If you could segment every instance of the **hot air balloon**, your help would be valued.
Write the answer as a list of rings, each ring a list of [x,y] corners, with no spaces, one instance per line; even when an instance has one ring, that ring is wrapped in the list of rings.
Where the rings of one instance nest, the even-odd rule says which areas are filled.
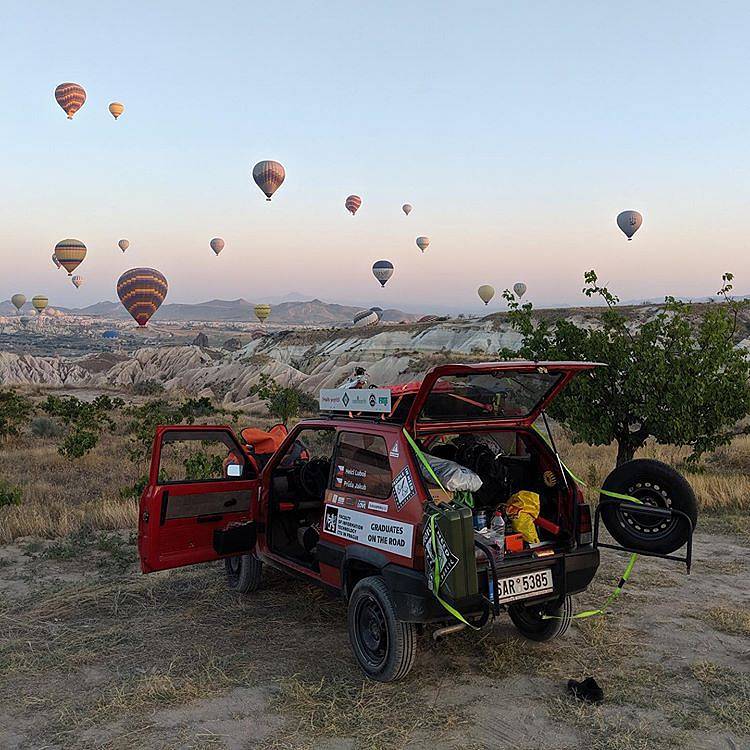
[[[225,241],[221,238],[213,238],[210,242],[210,246],[214,253],[218,256],[220,252],[221,252],[225,245]]]
[[[61,265],[68,271],[68,276],[72,275],[72,273],[85,258],[87,251],[86,247],[81,241],[74,239],[66,239],[57,243],[54,254]]]
[[[362,310],[353,315],[353,327],[367,327],[377,325],[379,321],[377,313],[371,310]]]
[[[262,323],[270,316],[271,308],[272,307],[268,304],[261,303],[254,306],[254,312],[258,320]]]
[[[394,272],[394,265],[389,261],[385,260],[381,260],[374,263],[372,267],[372,272],[375,277],[380,283],[383,288],[389,279],[390,279]]]
[[[642,216],[638,211],[632,210],[627,210],[620,213],[617,217],[617,225],[624,233],[630,241],[635,233],[640,227],[643,221]]]
[[[55,90],[55,97],[59,105],[67,115],[68,119],[72,119],[74,115],[83,105],[86,99],[86,92],[79,84],[73,83],[60,83]]]
[[[53,251],[52,257],[51,255],[52,260],[58,270],[61,266],[61,264],[57,257],[55,253]]]
[[[258,186],[266,196],[267,200],[270,201],[273,194],[281,185],[285,178],[285,172],[284,168],[280,163],[270,160],[257,162],[253,169],[252,174],[254,180]]]
[[[168,282],[162,273],[157,270],[149,268],[133,268],[122,274],[117,283],[117,293],[120,301],[139,326],[145,327],[149,320],[162,304],[168,292]]]
[[[102,334],[102,338],[109,339],[114,339],[118,338],[119,334],[116,330],[107,330]]]
[[[519,282],[513,285],[513,291],[519,299],[523,297],[527,289],[526,283]]]
[[[121,250],[123,253],[128,249],[129,245],[129,240],[125,239],[122,239],[118,241],[118,245]]]
[[[422,254],[426,250],[430,243],[430,239],[425,236],[420,236],[416,238],[416,243],[422,252]]]
[[[480,298],[486,306],[491,301],[495,294],[495,289],[490,285],[485,284],[480,286],[477,291]]]
[[[43,295],[35,295],[31,301],[32,305],[37,312],[41,314],[44,309],[48,306],[48,298]]]
[[[16,307],[17,311],[20,311],[26,301],[26,295],[20,293],[14,294],[11,298],[11,303]]]
[[[345,204],[345,208],[354,216],[356,212],[360,207],[362,203],[362,199],[356,195],[349,195],[346,199]]]
[[[84,277],[83,277],[79,275],[74,275],[71,280],[73,284],[76,288],[80,288],[80,287],[84,282]]]
[[[113,116],[116,120],[124,111],[124,104],[117,102],[113,102],[109,104],[109,111]]]
[[[376,306],[371,308],[370,307],[370,311],[375,313],[378,317],[379,321],[382,320],[383,312],[384,312],[382,308]]]
[[[410,212],[411,212],[413,208],[411,204],[407,203],[404,203],[402,207],[403,212],[408,216]]]

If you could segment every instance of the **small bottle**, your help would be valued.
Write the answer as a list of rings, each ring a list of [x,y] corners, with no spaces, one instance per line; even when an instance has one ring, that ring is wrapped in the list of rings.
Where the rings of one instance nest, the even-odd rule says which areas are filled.
[[[505,547],[505,520],[501,511],[497,509],[492,518],[490,528],[493,547],[494,545],[497,549],[500,558],[504,557]]]

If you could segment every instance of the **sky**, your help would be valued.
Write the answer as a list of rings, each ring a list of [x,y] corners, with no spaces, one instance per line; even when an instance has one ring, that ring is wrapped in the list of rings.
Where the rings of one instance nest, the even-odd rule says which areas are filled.
[[[254,303],[294,293],[333,301],[407,309],[483,309],[475,290],[482,283],[501,289],[523,280],[534,304],[581,303],[582,273],[591,267],[623,299],[713,294],[724,271],[735,272],[737,292],[750,292],[746,235],[750,192],[748,39],[750,6],[742,2],[509,2],[224,2],[6,2],[0,37],[5,62],[0,87],[6,104],[0,123],[4,193],[0,206],[0,300],[16,292],[48,294],[51,306],[80,306],[115,297],[116,280],[128,267],[154,266],[170,279],[169,303],[244,297]],[[89,255],[77,271],[86,281],[78,291],[49,259],[57,241],[71,237],[85,242]],[[278,159],[286,168],[287,179],[269,204],[251,180],[252,165],[262,159]],[[83,84],[89,98],[71,122],[54,101],[54,87],[65,80]],[[614,222],[623,209],[639,210],[645,223],[629,243]],[[379,258],[393,261],[396,272],[383,290],[369,271]],[[362,207],[354,218],[343,207],[350,192],[362,196]],[[417,235],[429,235],[432,243],[423,256],[414,243]],[[117,122],[106,108],[113,99],[126,105]],[[227,242],[218,258],[207,244],[217,235]],[[132,244],[124,255],[116,246],[123,236]],[[404,201],[415,206],[408,218],[400,210]],[[489,309],[502,309],[498,294]]]

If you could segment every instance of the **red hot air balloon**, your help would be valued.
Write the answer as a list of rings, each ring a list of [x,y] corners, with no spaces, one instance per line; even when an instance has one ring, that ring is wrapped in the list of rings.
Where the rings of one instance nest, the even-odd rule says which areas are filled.
[[[145,327],[149,320],[162,304],[168,292],[168,282],[162,273],[157,270],[149,268],[133,268],[122,274],[117,283],[117,293],[120,301],[139,326]]]
[[[285,178],[285,172],[284,168],[280,163],[270,160],[264,160],[256,164],[253,169],[252,174],[254,180],[258,186],[266,196],[267,200],[270,201],[273,194],[281,185]]]
[[[66,114],[68,119],[72,119],[76,112],[82,107],[86,100],[86,92],[79,84],[67,82],[59,84],[55,90],[55,97],[57,102]]]
[[[362,204],[362,200],[359,196],[355,195],[350,195],[346,198],[345,205],[346,208],[353,216]]]

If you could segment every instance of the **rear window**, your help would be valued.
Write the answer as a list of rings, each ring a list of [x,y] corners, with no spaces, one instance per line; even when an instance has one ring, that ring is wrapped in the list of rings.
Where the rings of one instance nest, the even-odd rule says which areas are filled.
[[[494,374],[490,372],[441,377],[435,383],[419,415],[419,421],[483,420],[524,417],[530,414],[537,405],[562,378],[562,374],[543,371],[517,373],[509,372]]]
[[[382,436],[363,433],[341,432],[333,461],[331,489],[379,498],[387,498],[391,495],[392,478],[386,443]]]

